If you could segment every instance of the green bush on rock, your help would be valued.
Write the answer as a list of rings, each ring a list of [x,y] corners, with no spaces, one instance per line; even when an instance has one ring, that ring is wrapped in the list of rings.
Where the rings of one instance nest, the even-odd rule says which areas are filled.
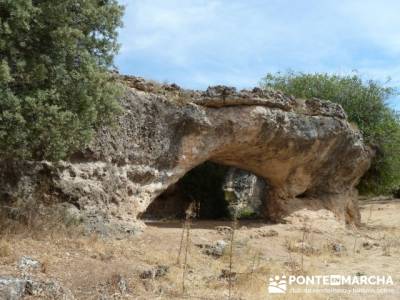
[[[340,104],[346,112],[350,121],[356,124],[363,134],[365,140],[376,152],[371,168],[362,179],[359,188],[360,192],[377,194],[384,193],[391,193],[400,187],[400,120],[399,115],[388,107],[384,102],[390,97],[397,93],[393,88],[384,86],[376,81],[364,81],[358,74],[348,75],[339,75],[322,73],[308,74],[289,71],[285,73],[268,74],[261,80],[261,86],[266,89],[275,89],[302,98],[316,98],[329,100]]]

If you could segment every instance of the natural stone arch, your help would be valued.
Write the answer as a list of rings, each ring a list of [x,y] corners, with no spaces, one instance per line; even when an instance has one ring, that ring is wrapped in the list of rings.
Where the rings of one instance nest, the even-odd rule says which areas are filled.
[[[182,118],[178,137],[174,136],[174,157],[169,159],[172,163],[164,171],[164,176],[160,177],[160,190],[151,192],[157,195],[179,179],[191,169],[208,160],[249,171],[264,178],[270,185],[266,215],[276,219],[304,207],[330,209],[340,218],[358,223],[359,216],[354,199],[356,191],[354,187],[369,166],[370,150],[363,145],[360,133],[349,124],[341,107],[331,103],[317,100],[301,101],[283,97],[262,102],[262,98],[257,97],[256,105],[252,105],[251,98],[246,100],[249,105],[244,105],[243,95],[237,94],[221,96],[227,90],[215,89],[207,92],[210,97],[201,97],[201,106],[190,104],[185,107],[187,113]],[[240,99],[241,103],[215,107],[214,103],[221,103],[224,98]],[[272,104],[272,100],[281,103],[279,109]],[[153,200],[154,196],[148,200],[144,207]]]
[[[265,179],[269,184],[266,215],[277,220],[303,208],[317,209],[324,208],[333,211],[339,219],[359,223],[355,186],[368,168],[372,154],[369,147],[365,146],[360,132],[349,123],[343,110],[339,105],[317,99],[303,100],[290,97],[278,92],[255,90],[238,92],[234,89],[218,86],[203,92],[183,90],[175,85],[160,86],[137,78],[124,78],[132,85],[121,100],[125,113],[118,118],[118,126],[99,129],[95,138],[85,151],[78,152],[68,161],[53,164],[45,162],[28,164],[22,163],[23,167],[2,168],[0,195],[7,195],[8,202],[23,198],[35,198],[39,203],[43,199],[53,199],[47,203],[67,202],[80,210],[84,220],[90,224],[103,221],[108,226],[126,229],[136,222],[137,218],[155,198],[185,175],[190,170],[208,160],[249,171]],[[11,169],[15,176],[7,174]],[[28,195],[23,195],[24,191],[30,191]]]
[[[301,207],[322,207],[334,210],[339,215],[351,204],[337,203],[341,201],[347,201],[358,178],[362,173],[356,168],[344,170],[349,174],[342,174],[338,167],[347,163],[339,158],[341,157],[348,161],[358,160],[357,156],[349,159],[352,153],[356,153],[355,149],[345,149],[352,141],[352,131],[346,133],[336,131],[344,124],[340,120],[324,118],[303,119],[301,126],[308,124],[309,135],[304,131],[297,131],[292,129],[298,124],[293,124],[290,119],[282,115],[280,111],[271,112],[261,107],[249,107],[240,109],[247,114],[255,116],[248,128],[239,122],[233,123],[231,118],[236,118],[236,108],[227,108],[209,112],[216,120],[224,118],[223,129],[186,137],[182,139],[181,148],[181,157],[177,165],[172,171],[172,183],[181,177],[189,170],[207,160],[249,171],[264,178],[269,184],[269,200],[267,216],[276,218],[295,209]],[[278,119],[280,123],[275,129],[282,125],[282,130],[271,131],[268,136],[263,136],[262,130]],[[304,198],[305,192],[308,197],[326,198],[318,203],[306,204]],[[297,195],[303,195],[302,200],[296,199]],[[269,114],[267,119],[262,118],[265,114]],[[230,133],[220,135],[219,132]],[[298,115],[295,122],[299,122]]]

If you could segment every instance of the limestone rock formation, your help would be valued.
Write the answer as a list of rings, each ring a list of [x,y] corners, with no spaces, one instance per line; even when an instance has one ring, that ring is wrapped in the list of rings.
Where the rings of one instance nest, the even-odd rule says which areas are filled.
[[[227,173],[223,187],[225,194],[225,198],[227,201],[231,197],[228,207],[231,216],[235,215],[239,218],[246,218],[259,217],[262,212],[263,202],[267,200],[267,187],[265,181],[261,178],[249,172],[235,168],[230,168]]]
[[[317,99],[303,100],[287,96],[282,93],[257,89],[240,91],[222,86],[212,87],[203,92],[184,90],[175,85],[161,85],[133,77],[126,77],[128,87],[121,103],[126,112],[117,120],[118,125],[110,128],[101,128],[92,143],[84,151],[74,154],[70,160],[56,163],[42,162],[2,162],[0,178],[0,202],[12,211],[16,203],[35,202],[37,207],[61,209],[66,217],[76,219],[96,231],[105,232],[112,230],[134,232],[138,223],[137,216],[144,211],[154,199],[193,168],[207,160],[249,171],[265,179],[268,185],[264,214],[269,218],[277,220],[302,208],[317,209],[324,208],[333,211],[339,219],[359,223],[355,186],[369,166],[372,153],[364,143],[360,132],[347,121],[345,113],[339,105]]]
[[[69,289],[66,288],[61,285],[55,280],[51,279],[43,280],[35,278],[36,279],[31,278],[30,276],[21,278],[12,277],[8,276],[0,276],[0,299],[11,300],[18,300],[27,299],[27,297],[35,297],[35,299],[51,299],[74,300],[75,298]]]

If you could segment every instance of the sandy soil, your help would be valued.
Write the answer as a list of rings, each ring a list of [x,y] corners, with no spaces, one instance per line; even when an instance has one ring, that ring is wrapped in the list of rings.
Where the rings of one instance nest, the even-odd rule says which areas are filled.
[[[148,223],[145,232],[139,236],[121,239],[103,239],[95,235],[86,237],[80,235],[73,230],[60,230],[50,229],[46,232],[31,230],[27,232],[2,234],[0,242],[0,275],[22,276],[17,266],[21,256],[29,256],[41,262],[43,266],[30,272],[32,276],[40,278],[53,278],[71,290],[77,299],[229,299],[229,277],[231,231],[224,226],[231,226],[231,222],[193,221],[188,239],[185,234],[179,262],[178,256],[182,238],[182,223],[169,221]],[[268,224],[252,221],[238,223],[234,237],[232,261],[231,299],[400,299],[400,200],[363,202],[361,206],[363,225],[359,228],[345,228],[331,218],[328,212],[303,212],[285,224]],[[267,293],[269,278],[276,275],[297,276],[326,275],[363,276],[384,275],[393,277],[394,285],[371,285],[354,287],[371,289],[388,288],[380,295],[370,291],[345,293],[292,293],[292,288],[301,289],[305,286],[289,286],[285,294],[275,295]],[[221,256],[207,255],[208,247],[223,239],[227,244]],[[143,275],[146,270],[155,270],[159,266],[168,266],[168,273],[153,277]],[[126,281],[127,289],[121,289],[120,280]],[[339,288],[350,290],[355,286],[346,285]],[[184,282],[185,292],[183,290],[183,269],[186,269]],[[185,240],[189,240],[189,246],[186,252]],[[309,288],[319,288],[327,286],[315,285]]]

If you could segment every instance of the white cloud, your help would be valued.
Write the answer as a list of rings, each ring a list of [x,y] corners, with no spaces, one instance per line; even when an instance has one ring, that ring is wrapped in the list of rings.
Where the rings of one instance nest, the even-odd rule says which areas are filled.
[[[339,13],[349,20],[350,20],[354,27],[351,30],[355,31],[359,36],[364,38],[368,42],[372,43],[376,46],[386,51],[390,54],[396,55],[400,54],[400,20],[399,16],[400,8],[400,2],[396,0],[383,0],[379,1],[371,0],[362,0],[344,1],[342,0],[337,6]]]
[[[393,83],[400,84],[400,19],[398,15],[400,4],[398,0],[267,0],[168,0],[120,0],[127,5],[125,24],[120,37],[123,47],[118,60],[123,71],[135,74],[149,76],[155,79],[174,81],[188,87],[203,88],[210,84],[224,83],[241,87],[255,85],[265,73],[289,68],[309,72],[338,72],[345,73],[357,68],[362,73],[384,81],[390,75],[393,79]]]
[[[163,1],[159,0],[151,1],[139,1],[131,1],[127,6],[127,15],[125,19],[126,26],[121,35],[124,45],[122,51],[122,55],[129,53],[133,54],[141,51],[159,56],[178,64],[183,64],[187,63],[194,47],[203,45],[213,40],[213,28],[205,29],[204,24],[208,24],[215,23],[216,11],[220,4],[219,1]]]

